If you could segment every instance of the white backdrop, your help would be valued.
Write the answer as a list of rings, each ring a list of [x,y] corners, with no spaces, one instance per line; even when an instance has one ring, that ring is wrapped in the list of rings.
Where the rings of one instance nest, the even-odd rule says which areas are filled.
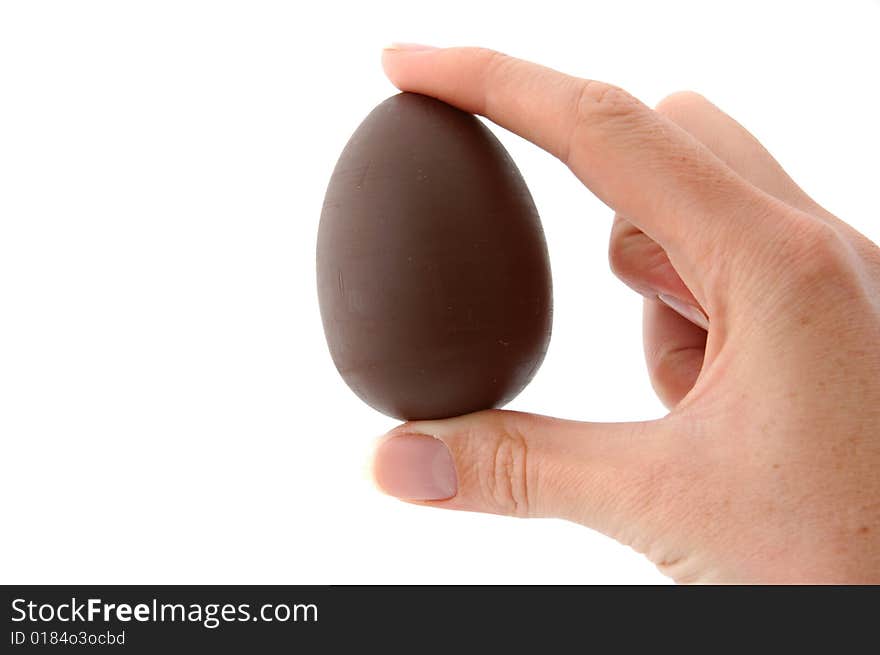
[[[698,89],[752,130],[815,198],[877,241],[880,237],[877,154],[880,150],[880,2],[443,2],[3,2],[0,6],[0,583],[430,583],[651,583],[665,580],[643,558],[592,531],[559,521],[527,521],[411,507],[375,492],[364,470],[373,439],[396,423],[361,404],[338,377],[325,347],[317,306],[314,271],[316,229],[326,183],[341,148],[370,108],[395,91],[380,71],[380,49],[390,41],[489,46],[583,76],[615,82],[651,104],[675,89]],[[640,337],[640,300],[609,273],[605,250],[612,215],[554,159],[514,135],[495,129],[519,164],[544,220],[555,278],[554,337],[544,367],[510,408],[586,420],[634,420],[663,415],[643,368]]]

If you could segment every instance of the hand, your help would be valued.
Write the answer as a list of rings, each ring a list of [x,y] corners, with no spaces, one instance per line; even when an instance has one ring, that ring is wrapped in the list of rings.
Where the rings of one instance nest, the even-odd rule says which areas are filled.
[[[431,49],[404,45],[383,52],[384,70],[398,88],[439,98],[466,111],[481,114],[552,153],[617,214],[611,231],[610,260],[615,273],[644,297],[644,346],[651,381],[671,413],[659,420],[601,425],[495,410],[439,421],[410,422],[392,431],[378,446],[373,467],[377,483],[391,495],[429,506],[521,516],[562,517],[602,531],[648,556],[664,572],[679,582],[776,583],[793,582],[880,583],[880,249],[808,197],[744,128],[696,93],[670,95],[653,111],[616,86],[572,77],[488,50],[469,48]]]

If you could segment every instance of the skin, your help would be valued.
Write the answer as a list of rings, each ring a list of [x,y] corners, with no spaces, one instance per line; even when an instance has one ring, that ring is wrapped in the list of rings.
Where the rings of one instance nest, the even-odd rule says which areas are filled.
[[[577,78],[482,48],[437,49],[406,45],[385,49],[382,60],[387,75],[399,89],[426,94],[485,117],[531,141],[562,160],[583,183],[616,212],[610,239],[610,266],[625,283],[644,297],[644,342],[648,371],[658,395],[670,411],[666,417],[648,422],[599,424],[495,410],[439,421],[411,422],[394,429],[378,447],[375,464],[377,482],[388,490],[395,462],[383,455],[383,444],[402,435],[431,435],[449,447],[457,481],[451,498],[408,501],[435,507],[530,517],[561,517],[596,529],[639,551],[675,581],[709,583],[880,583],[880,248],[809,198],[750,133],[703,97],[690,92],[672,94],[652,110],[615,85]]]

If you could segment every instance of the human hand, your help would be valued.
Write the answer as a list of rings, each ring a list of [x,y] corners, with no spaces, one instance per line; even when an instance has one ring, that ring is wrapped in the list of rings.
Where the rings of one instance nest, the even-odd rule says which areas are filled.
[[[404,47],[385,50],[382,62],[391,81],[401,89],[433,96],[504,126],[562,159],[582,182],[617,213],[611,232],[610,259],[614,272],[644,297],[644,331],[647,366],[657,394],[672,411],[661,420],[597,425],[496,409],[441,421],[408,422],[392,431],[378,446],[373,467],[377,483],[391,495],[429,506],[529,517],[561,517],[595,528],[646,555],[665,573],[680,582],[880,582],[880,248],[811,200],[746,130],[696,93],[675,94],[652,110],[618,87],[572,77],[488,50],[469,48],[433,49]]]

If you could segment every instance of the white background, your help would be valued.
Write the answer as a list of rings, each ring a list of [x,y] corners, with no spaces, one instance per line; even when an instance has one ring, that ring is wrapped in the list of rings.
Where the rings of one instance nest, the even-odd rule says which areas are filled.
[[[618,83],[651,104],[675,89],[698,89],[749,127],[814,197],[874,239],[880,239],[877,154],[880,150],[880,5],[876,2],[451,2],[152,2],[2,2],[0,11],[0,581],[6,583],[301,583],[504,582],[651,583],[665,580],[640,556],[585,528],[556,521],[527,521],[411,507],[376,493],[364,471],[373,439],[396,423],[360,403],[338,377],[324,344],[314,282],[316,228],[327,180],[340,150],[368,110],[394,91],[379,69],[380,49],[390,40],[490,46],[576,74]],[[640,300],[609,273],[605,254],[611,214],[551,156],[498,129],[529,184],[544,221],[555,278],[555,320],[552,346],[541,371],[510,408],[586,420],[633,420],[663,415],[643,369],[640,336]]]

